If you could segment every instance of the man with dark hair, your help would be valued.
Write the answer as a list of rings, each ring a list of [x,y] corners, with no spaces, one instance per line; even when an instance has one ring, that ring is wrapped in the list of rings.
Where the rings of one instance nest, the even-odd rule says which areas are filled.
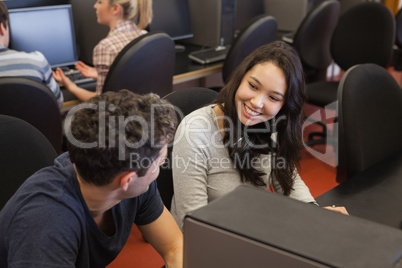
[[[118,92],[108,92],[95,97],[71,110],[66,118],[66,133],[69,151],[56,158],[54,166],[45,168],[32,175],[19,189],[0,212],[0,267],[105,267],[119,254],[128,239],[133,223],[137,225],[143,236],[163,257],[167,267],[182,267],[183,236],[180,230],[169,212],[162,203],[155,180],[159,174],[159,168],[164,162],[166,156],[168,143],[173,139],[177,124],[176,113],[171,105],[154,94],[141,96],[126,90]]]
[[[63,96],[57,83],[53,76],[52,71],[48,62],[42,53],[38,51],[36,51],[29,53],[8,49],[10,32],[8,10],[4,3],[0,0],[0,77],[6,76],[21,77],[29,78],[43,83],[52,91],[55,96],[59,106],[61,109],[63,102]]]

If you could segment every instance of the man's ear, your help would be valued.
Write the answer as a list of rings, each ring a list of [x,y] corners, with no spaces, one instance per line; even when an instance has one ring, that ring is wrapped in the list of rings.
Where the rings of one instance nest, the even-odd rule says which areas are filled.
[[[128,188],[130,184],[134,182],[138,177],[136,173],[137,172],[131,171],[133,172],[125,172],[121,175],[120,180],[120,187],[123,191],[127,191]]]
[[[4,24],[5,23],[0,23],[0,35],[3,36],[4,36],[6,32],[6,28]]]

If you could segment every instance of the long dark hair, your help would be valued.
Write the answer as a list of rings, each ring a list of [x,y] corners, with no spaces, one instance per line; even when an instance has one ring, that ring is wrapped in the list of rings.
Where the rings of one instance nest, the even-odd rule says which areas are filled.
[[[229,154],[239,173],[243,182],[248,182],[256,186],[262,186],[266,185],[262,177],[267,173],[252,166],[251,161],[255,161],[262,153],[271,155],[272,178],[270,188],[275,191],[282,189],[284,195],[289,195],[293,189],[296,168],[299,164],[299,153],[302,146],[302,124],[303,116],[302,109],[305,99],[305,84],[302,66],[297,52],[289,45],[281,41],[276,41],[257,49],[252,53],[236,68],[219,94],[215,102],[232,122],[224,121],[224,143],[228,145]],[[286,81],[287,88],[283,107],[275,117],[269,121],[252,126],[244,126],[239,120],[236,109],[235,94],[245,74],[258,64],[271,62],[283,71]],[[272,133],[277,133],[277,141],[273,142],[270,137]],[[248,161],[249,165],[239,164],[239,160]],[[240,130],[242,131],[233,131],[233,129]]]

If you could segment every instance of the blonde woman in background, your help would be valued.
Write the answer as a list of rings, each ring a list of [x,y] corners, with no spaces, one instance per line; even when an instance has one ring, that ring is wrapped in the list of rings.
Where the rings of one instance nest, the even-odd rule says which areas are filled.
[[[97,95],[101,94],[105,79],[111,65],[118,54],[129,42],[146,33],[145,27],[152,21],[152,0],[98,0],[93,7],[96,8],[97,22],[110,28],[109,34],[95,46],[93,53],[93,61],[94,67],[89,66],[80,61],[75,66],[84,76],[96,79],[96,93],[79,87],[67,77],[59,67],[53,74],[55,79],[64,86],[80,100],[85,101]],[[138,19],[138,25],[134,22]]]

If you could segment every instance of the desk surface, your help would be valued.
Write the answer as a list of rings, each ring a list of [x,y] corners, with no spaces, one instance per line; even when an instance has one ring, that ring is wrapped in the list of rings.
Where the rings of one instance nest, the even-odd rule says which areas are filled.
[[[356,216],[397,228],[402,228],[402,151],[395,155],[375,165],[316,198],[317,202],[322,206],[325,206],[334,204],[338,206],[345,206],[350,214]]]
[[[201,78],[214,74],[221,72],[223,64],[223,61],[218,62],[204,65],[197,63],[193,61],[188,58],[188,54],[196,50],[200,49],[200,47],[195,45],[187,44],[185,45],[186,49],[183,51],[177,51],[176,56],[175,67],[173,79],[173,84],[177,84]],[[65,101],[63,108],[67,110],[69,106],[70,107],[79,103],[79,100],[73,95],[65,89],[62,89]],[[80,85],[84,88],[95,91],[95,84],[91,82],[90,84]]]

